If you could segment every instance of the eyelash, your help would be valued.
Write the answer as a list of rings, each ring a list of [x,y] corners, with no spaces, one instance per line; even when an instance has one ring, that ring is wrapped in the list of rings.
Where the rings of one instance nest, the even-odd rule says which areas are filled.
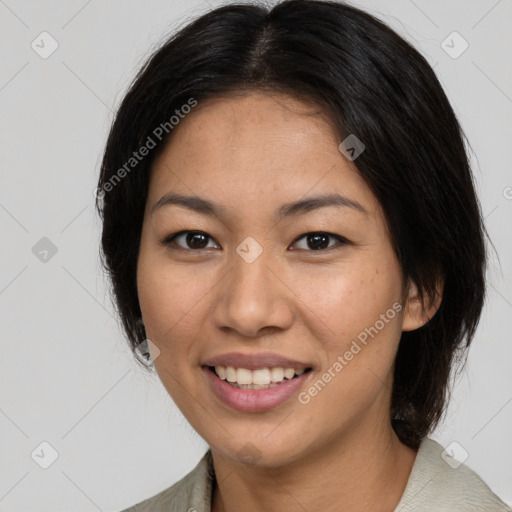
[[[167,236],[161,243],[170,250],[201,252],[207,248],[197,249],[187,248],[176,246],[175,239],[183,235],[190,233],[205,235],[209,240],[213,240],[213,238],[203,231],[191,230],[183,230]],[[335,239],[339,242],[338,247],[333,246],[322,249],[298,249],[307,252],[323,252],[338,249],[351,243],[347,239],[339,235],[323,231],[314,231],[305,233],[296,238],[291,244],[294,244],[309,235],[324,235]]]

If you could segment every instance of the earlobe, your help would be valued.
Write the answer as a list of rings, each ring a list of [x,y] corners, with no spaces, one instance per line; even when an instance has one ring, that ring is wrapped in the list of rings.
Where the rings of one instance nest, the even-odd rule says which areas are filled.
[[[425,304],[423,307],[420,299],[416,284],[412,280],[409,284],[405,303],[402,327],[402,331],[411,331],[419,328],[426,324],[436,313],[440,306],[442,301],[443,286],[443,282],[439,281],[436,287],[436,294],[433,300],[425,299]]]

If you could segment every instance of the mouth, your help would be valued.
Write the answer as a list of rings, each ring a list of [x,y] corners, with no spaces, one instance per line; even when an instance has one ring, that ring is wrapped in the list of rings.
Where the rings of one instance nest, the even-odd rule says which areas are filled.
[[[263,368],[253,371],[245,369],[235,369],[231,367],[217,366],[202,366],[207,370],[229,385],[235,388],[256,390],[263,389],[267,389],[280,386],[290,381],[298,378],[312,371],[311,367],[299,370],[295,370],[291,368]]]
[[[281,376],[282,369],[272,368],[276,382],[272,382],[272,373],[271,381],[265,384],[243,383],[248,381],[250,375],[246,372],[250,372],[255,380],[261,382],[266,373],[268,379],[269,367],[256,370],[237,369],[234,375],[234,367],[226,367],[226,373],[222,374],[222,368],[211,366],[202,366],[201,368],[206,378],[207,384],[215,399],[219,400],[223,405],[240,412],[254,413],[268,411],[276,408],[290,401],[293,396],[298,394],[302,388],[306,386],[314,372],[310,367],[301,370],[297,373],[289,371],[287,376]],[[239,375],[238,370],[242,370]],[[228,378],[234,382],[229,382]]]

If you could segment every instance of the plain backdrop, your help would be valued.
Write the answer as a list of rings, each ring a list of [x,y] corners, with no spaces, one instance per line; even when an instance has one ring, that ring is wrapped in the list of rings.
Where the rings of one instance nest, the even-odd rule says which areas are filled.
[[[0,401],[0,512],[118,511],[151,496],[180,479],[195,466],[207,447],[179,412],[156,377],[144,376],[133,360],[117,322],[98,259],[100,224],[92,206],[103,148],[113,115],[134,73],[160,41],[189,20],[222,3],[214,0],[109,0],[26,1],[0,0],[0,106],[1,152],[0,185],[0,306],[1,310]],[[477,472],[500,497],[512,505],[512,350],[511,345],[512,315],[512,177],[509,152],[512,146],[512,30],[512,3],[508,0],[414,0],[351,2],[378,16],[414,44],[433,66],[457,114],[474,151],[472,161],[485,221],[500,260],[492,251],[488,276],[488,301],[464,372],[457,382],[445,422],[432,436],[446,447],[456,441],[469,454],[465,463]]]

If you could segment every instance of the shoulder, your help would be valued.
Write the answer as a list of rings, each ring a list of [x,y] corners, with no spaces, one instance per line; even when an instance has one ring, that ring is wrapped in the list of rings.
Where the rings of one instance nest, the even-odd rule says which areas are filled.
[[[452,512],[512,512],[511,508],[498,498],[478,475],[468,467],[449,457],[440,444],[429,438],[425,438],[421,444],[407,485],[395,512],[423,511]]]
[[[193,512],[210,512],[211,508],[211,500],[212,484],[214,476],[212,459],[210,450],[208,450],[194,468],[194,469],[177,482],[159,493],[121,512]]]

